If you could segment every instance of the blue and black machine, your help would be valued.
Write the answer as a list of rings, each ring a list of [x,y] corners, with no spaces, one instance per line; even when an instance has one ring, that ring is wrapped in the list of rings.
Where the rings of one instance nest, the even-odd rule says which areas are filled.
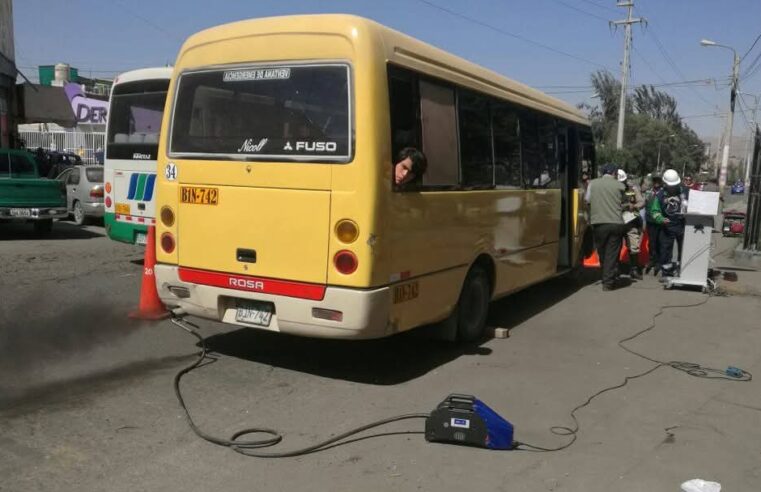
[[[515,445],[513,438],[513,425],[490,408],[472,395],[456,394],[451,394],[433,410],[425,423],[425,437],[427,441],[459,444],[499,450],[507,450],[514,449]]]

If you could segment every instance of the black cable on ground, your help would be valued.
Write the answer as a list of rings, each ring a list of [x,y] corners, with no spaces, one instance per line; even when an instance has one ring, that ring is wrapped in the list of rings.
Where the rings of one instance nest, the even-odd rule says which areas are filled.
[[[401,415],[373,422],[348,431],[308,447],[284,452],[262,452],[253,450],[273,446],[282,441],[282,437],[275,429],[253,427],[240,430],[234,433],[230,439],[224,439],[205,433],[194,423],[180,391],[180,380],[186,374],[201,365],[207,358],[207,351],[204,338],[195,330],[196,326],[184,319],[172,318],[171,322],[194,336],[200,341],[201,347],[198,357],[193,363],[182,369],[175,375],[173,383],[175,394],[184,412],[189,425],[196,435],[205,440],[214,444],[230,448],[239,453],[248,456],[263,458],[279,458],[299,456],[325,450],[336,446],[354,441],[344,441],[345,439],[370,429],[401,420],[418,419],[430,417],[428,413],[415,413]],[[257,440],[240,440],[240,438],[252,434],[263,434],[271,437]]]
[[[634,339],[656,327],[656,320],[668,309],[696,307],[706,304],[712,296],[707,294],[704,299],[698,303],[661,306],[659,310],[653,317],[650,326],[638,332],[619,341],[618,346],[627,352],[656,364],[655,366],[642,373],[632,376],[627,376],[622,383],[602,389],[591,396],[583,403],[574,408],[569,414],[574,422],[574,427],[554,426],[549,429],[551,433],[561,436],[573,436],[569,442],[561,446],[553,448],[547,448],[518,441],[514,441],[514,449],[529,451],[548,452],[560,451],[569,447],[576,441],[580,426],[575,413],[588,405],[597,397],[607,392],[626,386],[630,380],[636,379],[647,375],[662,367],[667,366],[685,373],[691,376],[709,379],[724,379],[735,382],[748,382],[752,380],[752,374],[741,369],[735,369],[737,376],[729,376],[725,370],[707,368],[695,363],[678,361],[665,362],[649,357],[624,346],[623,344]]]

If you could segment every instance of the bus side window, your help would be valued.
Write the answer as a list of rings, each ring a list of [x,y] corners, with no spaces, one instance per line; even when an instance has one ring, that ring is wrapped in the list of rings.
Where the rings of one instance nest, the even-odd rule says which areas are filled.
[[[581,132],[579,136],[581,151],[581,160],[580,173],[587,175],[588,179],[592,179],[596,177],[595,154],[595,146],[591,133],[585,132]]]
[[[459,164],[457,152],[457,128],[454,89],[443,85],[421,80],[420,85],[423,143],[423,151],[427,158],[428,168],[422,180],[423,186],[457,186],[459,179]]]
[[[556,123],[553,118],[533,112],[525,112],[521,120],[521,132],[524,185],[528,188],[536,189],[559,188],[556,134]]]
[[[496,101],[493,105],[492,118],[492,124],[494,139],[495,171],[495,186],[502,189],[519,189],[521,185],[521,148],[519,120],[517,110],[509,104]]]
[[[419,110],[420,106],[419,96],[417,92],[417,77],[413,72],[389,65],[389,102],[391,129],[392,149],[391,155],[396,157],[402,149],[407,147],[422,148],[420,144],[420,131],[421,127]]]
[[[458,109],[460,137],[460,149],[462,173],[462,185],[468,187],[492,187],[494,183],[494,169],[490,122],[490,106],[489,101],[486,97],[461,90],[458,94]]]

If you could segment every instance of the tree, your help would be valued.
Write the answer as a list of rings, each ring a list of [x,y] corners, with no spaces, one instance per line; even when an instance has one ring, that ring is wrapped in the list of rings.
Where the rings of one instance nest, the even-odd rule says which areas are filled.
[[[586,110],[591,120],[593,133],[597,146],[598,159],[600,163],[615,162],[629,173],[639,176],[655,171],[660,160],[662,170],[672,166],[680,172],[698,172],[704,161],[705,146],[692,129],[682,123],[678,113],[676,100],[670,95],[657,90],[652,86],[640,86],[634,88],[633,96],[626,98],[626,119],[624,139],[624,149],[615,150],[615,141],[620,100],[621,86],[617,79],[608,71],[597,71],[591,75],[591,81],[600,105],[580,105],[581,109]]]

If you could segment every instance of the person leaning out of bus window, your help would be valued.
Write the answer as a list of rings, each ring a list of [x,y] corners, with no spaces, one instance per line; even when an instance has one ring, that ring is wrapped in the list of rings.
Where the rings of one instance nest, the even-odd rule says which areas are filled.
[[[419,179],[425,172],[427,168],[427,160],[424,153],[413,147],[407,147],[401,150],[394,165],[394,187],[395,191],[410,191],[419,180]]]

